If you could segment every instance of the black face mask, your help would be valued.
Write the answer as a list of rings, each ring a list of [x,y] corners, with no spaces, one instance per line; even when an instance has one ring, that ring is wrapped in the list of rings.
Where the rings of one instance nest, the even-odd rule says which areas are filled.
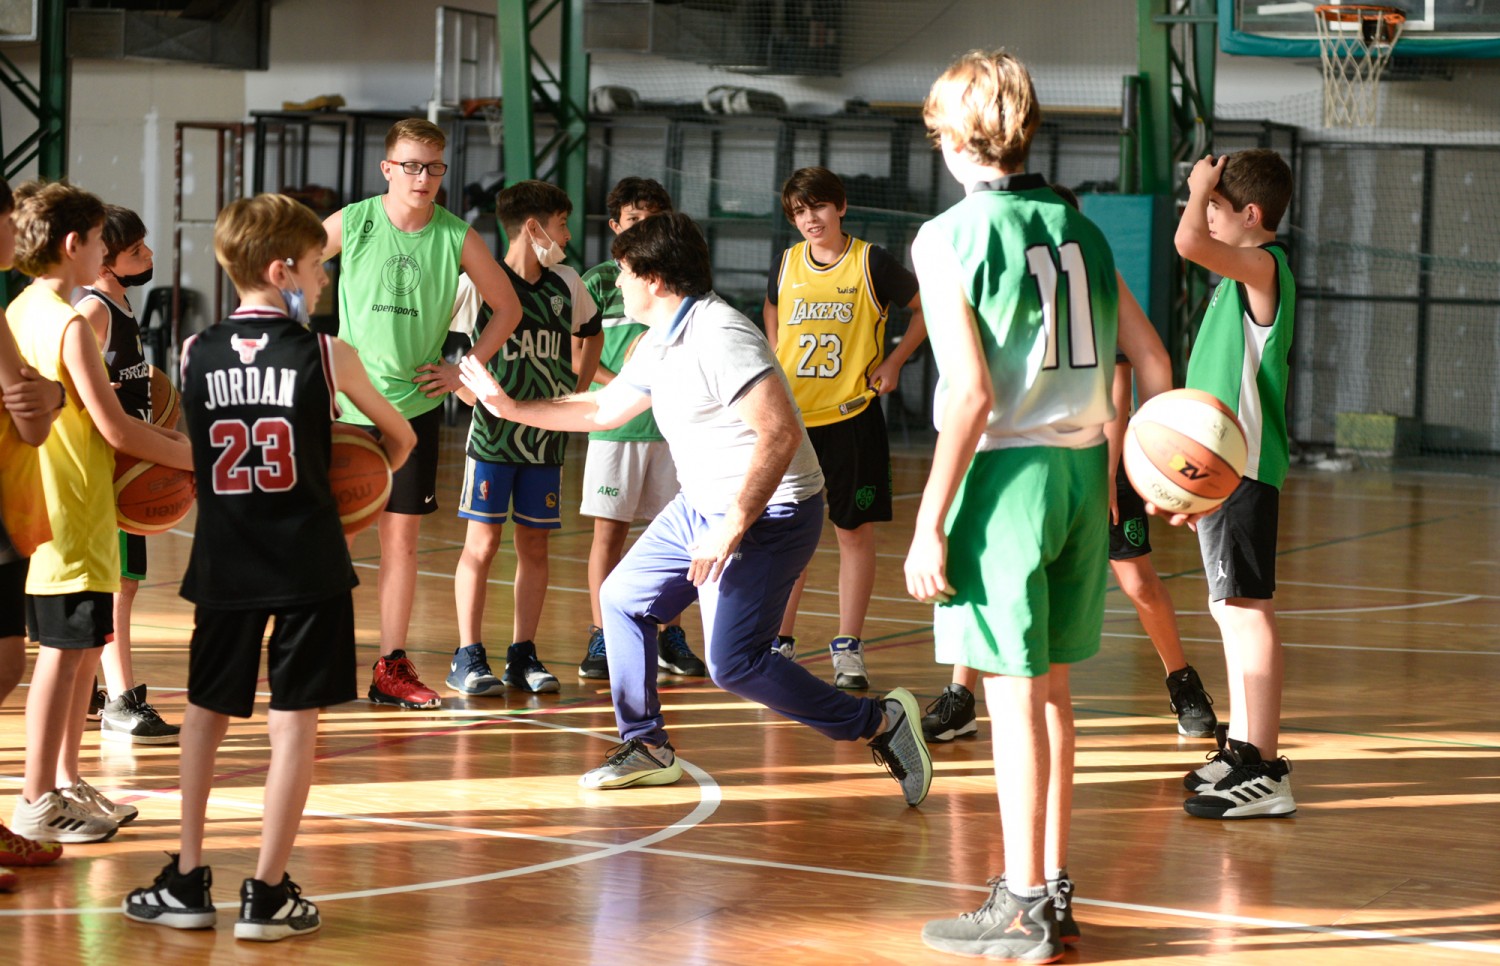
[[[134,275],[114,275],[123,288],[139,287],[151,281],[153,274],[154,266]]]

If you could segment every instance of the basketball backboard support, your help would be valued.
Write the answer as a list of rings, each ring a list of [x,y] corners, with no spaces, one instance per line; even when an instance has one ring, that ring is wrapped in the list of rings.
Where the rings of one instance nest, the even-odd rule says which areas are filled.
[[[436,9],[436,42],[433,98],[429,103],[429,119],[435,122],[441,109],[459,110],[464,101],[491,100],[500,97],[500,83],[497,20],[495,15],[441,6]]]
[[[1406,13],[1405,29],[1394,51],[1398,57],[1467,58],[1478,59],[1500,57],[1500,5],[1472,0],[1377,0]],[[1297,0],[1219,0],[1220,49],[1226,53],[1259,56],[1316,59],[1320,57],[1315,12],[1316,3]],[[1340,0],[1321,0],[1336,5]]]

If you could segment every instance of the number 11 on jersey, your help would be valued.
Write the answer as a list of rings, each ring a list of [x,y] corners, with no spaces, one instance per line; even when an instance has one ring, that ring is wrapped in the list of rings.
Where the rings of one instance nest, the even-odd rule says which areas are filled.
[[[1068,295],[1069,368],[1093,368],[1099,364],[1089,291],[1087,267],[1078,242],[1066,242],[1058,248],[1055,257],[1049,245],[1038,245],[1028,248],[1026,254],[1028,268],[1038,287],[1047,339],[1043,369],[1059,368],[1058,331],[1058,282],[1060,273],[1067,277]]]

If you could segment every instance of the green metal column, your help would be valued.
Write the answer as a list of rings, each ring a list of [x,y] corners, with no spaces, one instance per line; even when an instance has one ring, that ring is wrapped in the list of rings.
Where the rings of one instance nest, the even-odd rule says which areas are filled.
[[[1176,202],[1185,195],[1181,171],[1212,149],[1217,27],[1216,0],[1137,0],[1139,95],[1139,190],[1159,198],[1161,217],[1171,223],[1159,226],[1156,249],[1167,262],[1157,274],[1167,283],[1168,302],[1147,307],[1156,319],[1166,316],[1167,346],[1177,377],[1184,376],[1188,339],[1209,297],[1206,272],[1180,259],[1169,242],[1175,228]]]
[[[568,248],[576,259],[582,255],[587,159],[587,100],[589,80],[589,58],[583,47],[583,0],[497,0],[503,123],[505,178],[507,185],[531,178],[546,180],[564,189],[574,204],[569,223],[574,240]],[[554,74],[532,42],[532,30],[555,11],[559,18],[558,74]],[[538,106],[554,122],[556,134],[538,150],[535,134]]]

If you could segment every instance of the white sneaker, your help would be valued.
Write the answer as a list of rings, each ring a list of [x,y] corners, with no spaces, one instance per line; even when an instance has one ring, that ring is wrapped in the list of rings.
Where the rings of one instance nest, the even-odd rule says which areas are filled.
[[[80,777],[76,784],[70,787],[59,789],[59,794],[65,799],[93,815],[108,819],[120,826],[128,824],[138,816],[138,809],[132,805],[113,802]]]
[[[119,827],[113,820],[96,815],[65,799],[56,790],[46,792],[33,804],[18,796],[10,825],[11,829],[22,836],[38,841],[76,844],[106,841],[115,835]]]
[[[834,639],[830,644],[831,659],[835,674],[834,683],[837,688],[845,690],[868,690],[868,679],[860,639],[848,636],[841,636]]]
[[[795,660],[795,653],[796,637],[787,635],[780,635],[770,644],[770,651],[788,660]]]
[[[619,788],[637,785],[665,785],[674,783],[682,777],[682,769],[670,744],[655,748],[637,739],[632,739],[612,749],[604,764],[584,774],[579,780],[580,786],[587,788]]]

